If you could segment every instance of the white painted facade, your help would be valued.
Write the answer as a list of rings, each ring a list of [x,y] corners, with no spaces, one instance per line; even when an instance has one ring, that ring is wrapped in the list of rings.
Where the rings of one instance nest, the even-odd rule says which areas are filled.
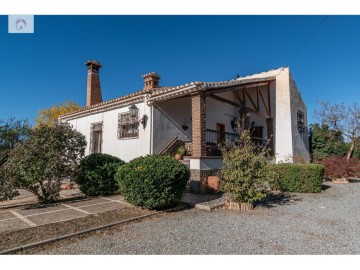
[[[86,155],[90,155],[90,144],[89,146],[91,130],[91,125],[97,123],[102,123],[103,129],[102,152],[118,157],[127,162],[137,157],[152,153],[151,152],[151,143],[150,136],[151,124],[149,120],[145,129],[139,124],[139,134],[138,138],[124,139],[118,139],[118,118],[120,113],[128,111],[129,105],[88,115],[77,118],[67,120],[73,127],[84,135],[85,135],[87,143]],[[141,116],[145,114],[150,115],[151,108],[147,106],[145,101],[134,104],[139,108],[139,115]]]
[[[163,88],[159,88],[160,93],[153,94],[146,92],[136,95],[137,100],[131,103],[132,95],[127,98],[121,98],[84,109],[80,112],[62,116],[60,120],[69,122],[75,129],[84,134],[88,143],[86,150],[86,155],[90,154],[89,141],[90,143],[91,124],[102,122],[103,126],[102,152],[118,157],[125,161],[129,161],[137,157],[160,152],[175,136],[179,140],[191,142],[192,138],[192,119],[191,96],[185,94],[188,89],[197,87],[202,91],[200,81],[187,85],[167,90],[162,94]],[[306,107],[287,67],[285,67],[227,82],[211,83],[201,83],[206,85],[204,92],[211,86],[214,90],[218,85],[222,86],[228,84],[235,85],[254,80],[254,84],[264,78],[272,78],[268,85],[270,96],[264,95],[264,99],[269,100],[271,114],[274,121],[274,141],[276,157],[276,162],[292,162],[295,155],[302,157],[304,161],[309,162],[309,150],[307,128],[305,133],[299,132],[297,125],[297,113],[299,109],[305,114],[305,126],[307,127],[307,114]],[[231,122],[232,116],[238,116],[239,108],[228,103],[206,97],[206,129],[216,130],[216,123],[225,124],[225,132],[233,133]],[[139,136],[135,138],[123,139],[118,138],[118,121],[120,113],[127,112],[133,103],[139,110],[139,117],[147,116],[146,126],[139,124]],[[221,166],[222,160],[218,158],[198,159],[192,159],[189,166],[194,169],[217,169]],[[263,137],[268,138],[265,118],[255,114],[251,114],[251,121],[256,126],[263,126]],[[237,100],[234,92],[224,92],[217,95],[228,100]],[[256,87],[250,84],[247,88],[248,95],[255,99]],[[181,93],[175,98],[166,98],[173,93],[183,91],[185,95]],[[260,101],[259,106],[259,111],[265,111],[264,105]]]

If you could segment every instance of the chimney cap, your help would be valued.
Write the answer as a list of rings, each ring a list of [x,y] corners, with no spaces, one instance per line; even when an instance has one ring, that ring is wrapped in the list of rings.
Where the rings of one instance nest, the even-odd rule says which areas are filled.
[[[90,60],[86,62],[85,65],[90,66],[91,65],[99,67],[103,67],[102,66],[97,60]]]
[[[141,77],[145,79],[146,78],[152,77],[153,78],[161,79],[161,78],[156,72],[155,70],[154,72],[152,72],[142,75]]]

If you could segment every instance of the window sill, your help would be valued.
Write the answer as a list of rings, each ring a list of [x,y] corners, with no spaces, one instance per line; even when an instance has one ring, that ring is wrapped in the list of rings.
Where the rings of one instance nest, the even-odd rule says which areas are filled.
[[[118,140],[126,140],[139,139],[139,136],[135,137],[130,137],[118,138]]]

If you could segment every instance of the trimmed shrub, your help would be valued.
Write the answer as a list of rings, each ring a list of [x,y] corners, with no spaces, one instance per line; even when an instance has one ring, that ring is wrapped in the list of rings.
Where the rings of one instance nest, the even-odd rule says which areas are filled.
[[[85,195],[90,196],[111,195],[118,191],[118,187],[116,182],[114,176],[119,166],[121,166],[126,163],[118,158],[107,154],[97,153],[88,156],[81,160],[80,165],[80,172],[76,182],[79,186],[80,189]]]
[[[150,209],[159,209],[169,207],[180,201],[184,192],[190,176],[190,171],[185,165],[171,157],[162,155],[147,155],[147,156],[137,158],[122,166],[118,170],[115,176],[115,178],[119,185],[121,194],[123,195],[128,202],[138,206]]]
[[[312,193],[321,191],[324,174],[324,166],[317,164],[296,164],[284,163],[282,164],[275,164],[271,165],[272,170],[275,178],[272,184],[274,189],[278,189],[282,191],[289,192],[310,192]]]
[[[360,175],[360,161],[355,158],[350,158],[349,162],[348,160],[347,162],[346,157],[340,157],[334,156],[321,160],[319,163],[323,165],[325,168],[325,176],[335,179],[338,178],[359,177]]]

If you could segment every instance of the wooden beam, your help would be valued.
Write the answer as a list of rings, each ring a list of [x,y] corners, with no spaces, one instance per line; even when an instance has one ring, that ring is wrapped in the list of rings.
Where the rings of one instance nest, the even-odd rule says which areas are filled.
[[[242,105],[233,101],[217,96],[213,94],[208,96],[210,98],[212,98],[221,102],[229,104],[235,107],[241,108],[245,108],[250,112],[258,115],[267,119],[270,118],[268,115],[261,113],[260,112],[250,108]]]
[[[271,117],[271,107],[270,92],[270,82],[268,82],[267,89],[268,95],[268,99],[269,113],[270,119]]]
[[[239,94],[240,93],[234,92],[233,93],[238,100],[242,106],[245,106],[243,100],[241,100],[241,98]]]
[[[245,88],[244,91],[246,95],[250,101],[253,107],[256,111],[260,111],[259,110],[256,106],[255,103],[251,97],[247,92]]]
[[[261,92],[261,90],[259,90],[259,93],[262,101],[266,110],[268,115],[271,116],[270,113],[269,109],[267,105]]]

